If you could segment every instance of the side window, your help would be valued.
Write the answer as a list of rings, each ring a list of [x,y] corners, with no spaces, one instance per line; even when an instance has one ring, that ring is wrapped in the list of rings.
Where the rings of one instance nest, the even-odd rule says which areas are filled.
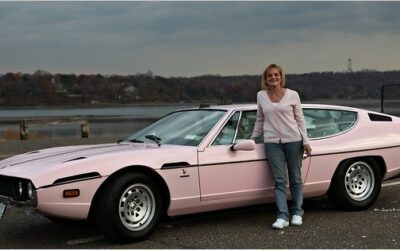
[[[228,121],[218,135],[214,141],[212,145],[229,145],[233,143],[234,138],[236,131],[237,126],[240,114],[240,112],[236,112]]]
[[[356,112],[337,110],[315,109],[304,109],[303,111],[308,135],[310,139],[315,138],[319,138],[323,137],[330,136],[341,133],[350,129],[355,123],[357,119],[357,114]]]
[[[239,123],[237,137],[236,136],[236,141],[244,140],[246,139],[250,139],[253,132],[254,127],[256,118],[256,115],[257,111],[243,111],[242,114],[241,119]],[[263,134],[255,139],[256,143],[263,143]]]

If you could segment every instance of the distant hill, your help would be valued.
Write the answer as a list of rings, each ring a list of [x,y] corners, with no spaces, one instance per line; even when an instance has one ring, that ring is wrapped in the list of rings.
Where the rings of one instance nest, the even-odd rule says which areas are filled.
[[[188,103],[192,102],[227,103],[256,102],[256,94],[260,89],[260,82],[261,76],[255,75],[228,76],[208,75],[193,77],[173,77],[167,78],[155,75],[150,72],[144,74],[103,76],[99,74],[95,75],[51,74],[42,70],[38,70],[34,74],[14,73],[8,73],[0,76],[0,106],[59,105],[89,105],[151,103]],[[287,86],[299,92],[302,100],[324,99],[329,98],[335,99],[380,98],[382,84],[400,84],[400,71],[360,71],[351,73],[335,72],[321,72],[302,74],[292,74],[286,75]],[[395,92],[387,91],[394,99],[400,96],[400,87]]]

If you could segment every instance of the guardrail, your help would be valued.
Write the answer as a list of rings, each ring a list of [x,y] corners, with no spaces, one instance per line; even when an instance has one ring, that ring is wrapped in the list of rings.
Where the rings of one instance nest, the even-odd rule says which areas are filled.
[[[84,138],[88,138],[90,133],[90,131],[89,122],[87,118],[38,118],[34,119],[25,119],[20,121],[20,140],[28,140],[29,138],[29,132],[28,128],[34,126],[52,125],[69,124],[80,124],[81,133],[81,137]]]

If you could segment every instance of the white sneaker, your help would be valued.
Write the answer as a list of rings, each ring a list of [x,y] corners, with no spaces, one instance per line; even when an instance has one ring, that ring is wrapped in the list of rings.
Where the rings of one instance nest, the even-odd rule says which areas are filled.
[[[282,229],[289,226],[289,222],[283,219],[279,218],[273,223],[272,228],[277,229]]]
[[[299,226],[302,225],[302,217],[298,215],[293,215],[291,222],[291,225]]]

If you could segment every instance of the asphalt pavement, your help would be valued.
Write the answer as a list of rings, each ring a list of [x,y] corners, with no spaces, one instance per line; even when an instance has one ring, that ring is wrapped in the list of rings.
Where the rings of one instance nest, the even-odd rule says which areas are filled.
[[[98,232],[94,226],[87,222],[78,222],[59,224],[55,223],[36,213],[28,214],[21,208],[8,207],[4,217],[0,221],[0,248],[71,248],[88,248],[92,249],[105,248],[109,249],[120,248],[146,249],[163,248],[175,249],[182,248],[254,248],[272,248],[276,249],[299,248],[388,248],[392,249],[400,247],[400,201],[399,197],[400,189],[400,179],[395,179],[385,184],[376,203],[369,210],[354,212],[345,212],[338,210],[330,204],[326,197],[314,199],[306,199],[304,203],[304,224],[300,226],[291,226],[283,230],[274,230],[270,227],[275,218],[275,204],[269,204],[170,218],[165,219],[148,239],[140,242],[121,245],[110,241]]]

